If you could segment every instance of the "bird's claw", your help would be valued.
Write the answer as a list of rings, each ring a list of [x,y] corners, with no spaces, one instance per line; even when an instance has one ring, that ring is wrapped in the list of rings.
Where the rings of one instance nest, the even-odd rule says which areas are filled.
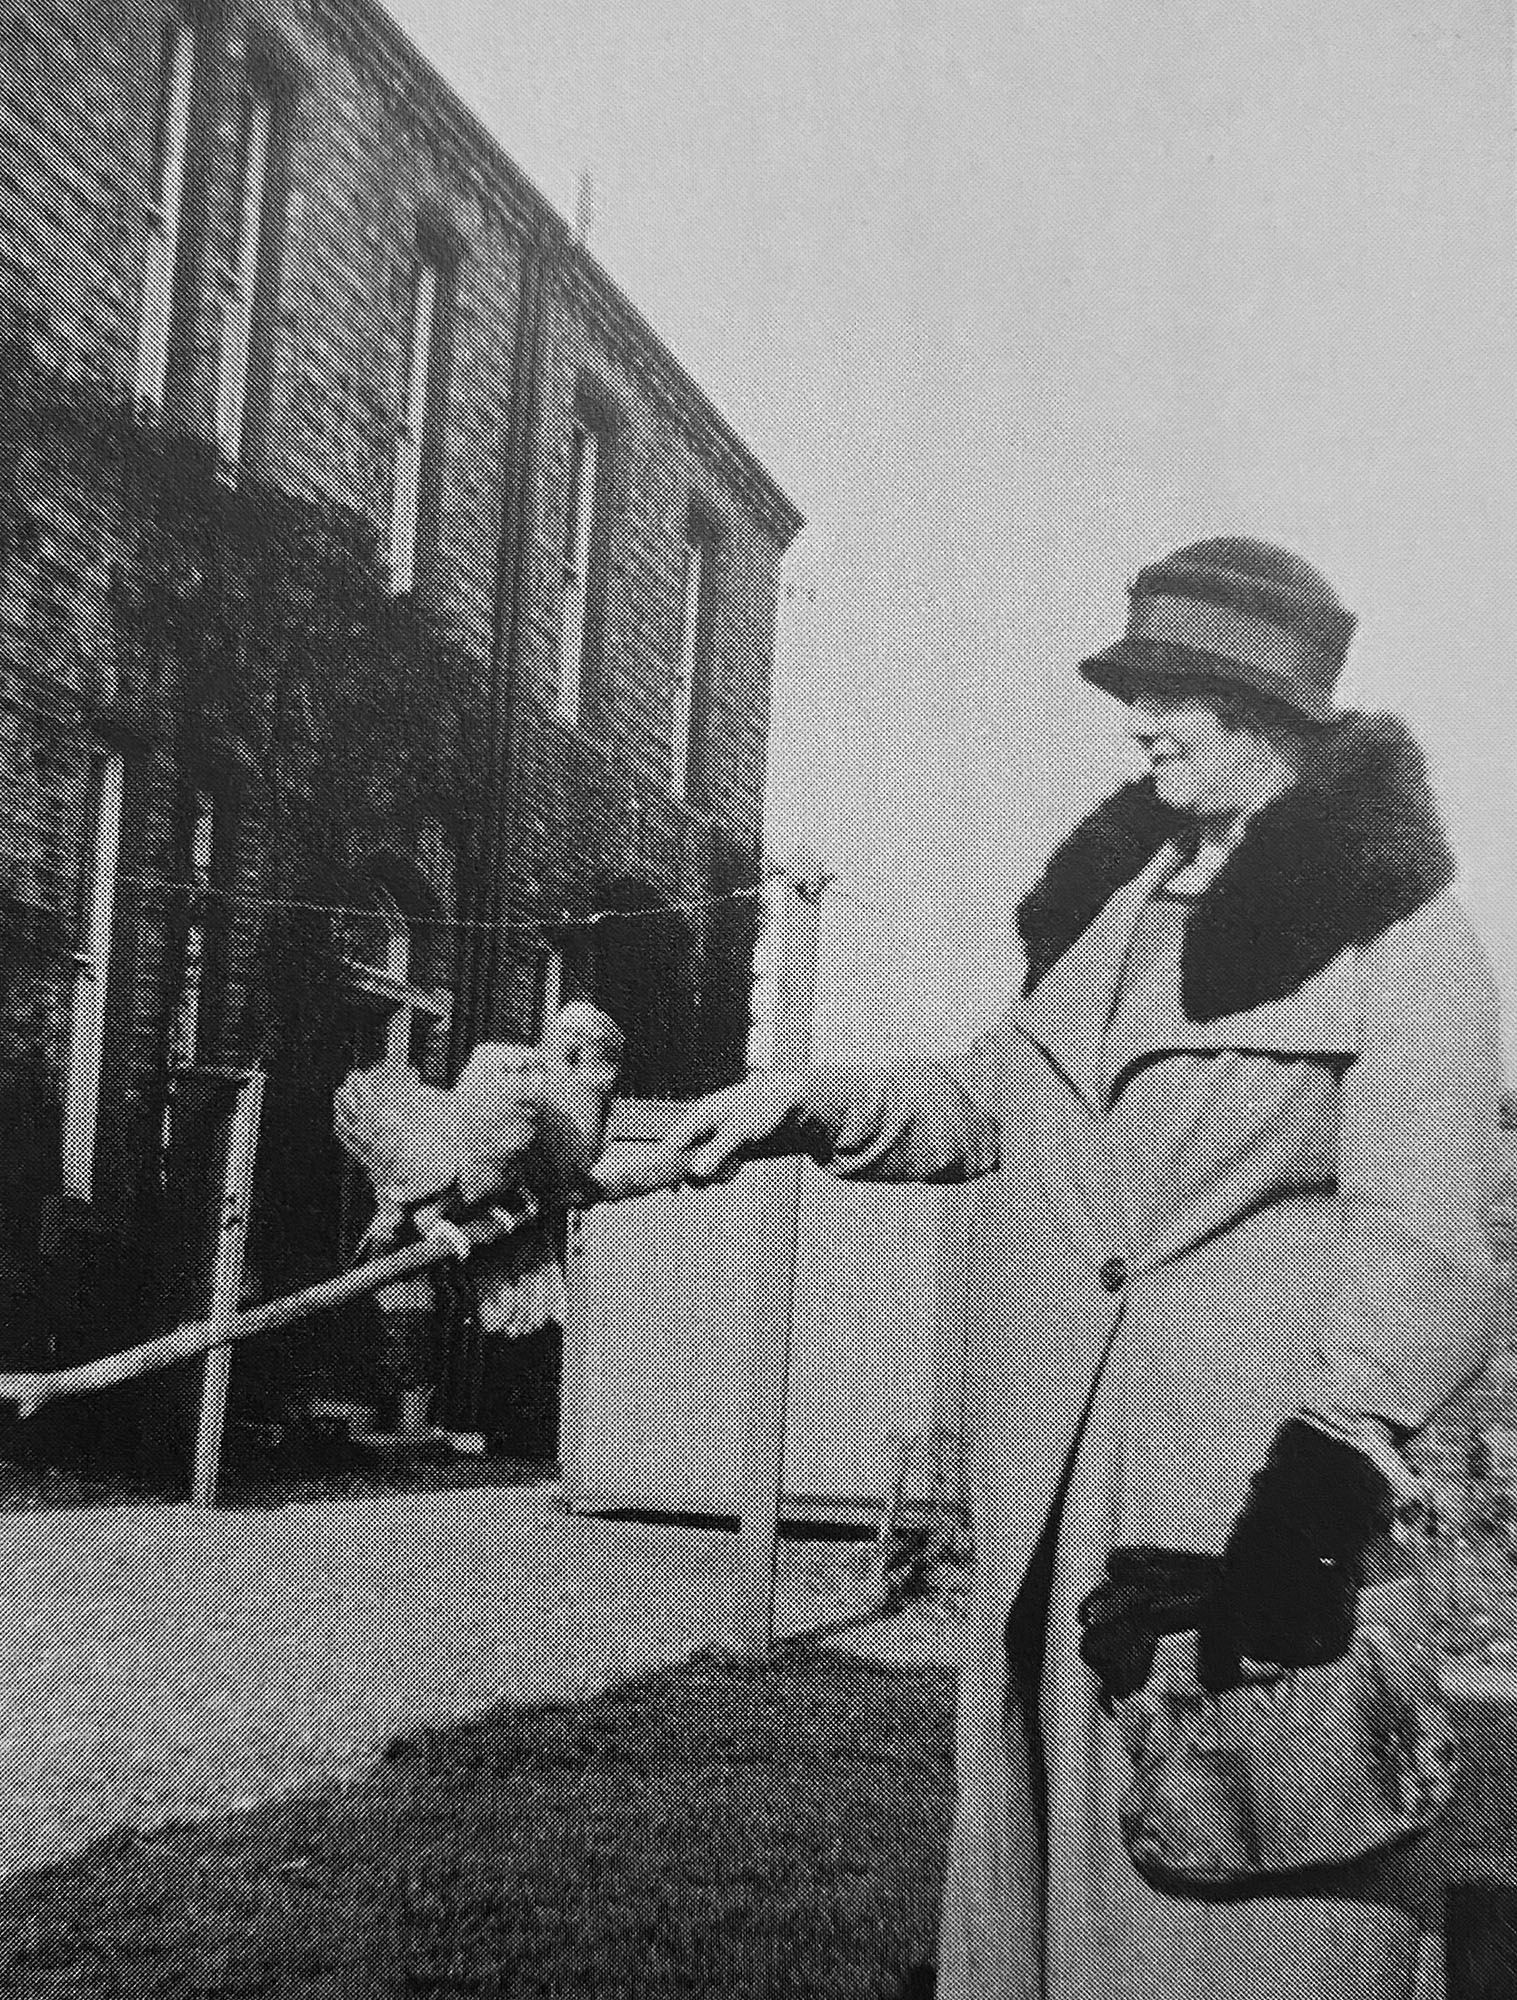
[[[464,1228],[443,1216],[418,1214],[415,1219],[418,1232],[425,1241],[438,1247],[445,1248],[449,1255],[460,1260],[467,1259],[474,1246],[471,1237]]]

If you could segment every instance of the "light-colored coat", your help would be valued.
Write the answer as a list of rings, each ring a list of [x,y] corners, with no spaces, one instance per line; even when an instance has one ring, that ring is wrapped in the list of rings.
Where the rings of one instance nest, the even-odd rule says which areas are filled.
[[[1180,858],[1166,847],[1122,890],[1033,990],[960,1064],[818,1077],[815,1110],[823,1164],[852,1179],[981,1179],[971,1310],[976,1410],[970,1474],[977,1598],[963,1672],[957,1750],[958,1799],[941,1938],[939,2000],[1250,2000],[1265,1993],[1370,2000],[1411,1991],[1417,1939],[1401,1916],[1336,1900],[1218,1907],[1158,1896],[1139,1881],[1117,1839],[1121,1746],[1077,1652],[1076,1606],[1120,1541],[1218,1550],[1277,1424],[1301,1408],[1420,1429],[1489,1356],[1495,1278],[1481,1220],[1496,1174],[1498,1060],[1495,999],[1485,959],[1455,898],[1444,891],[1361,947],[1346,948],[1286,997],[1201,1025],[1175,1012],[1118,1078],[1104,1072],[1103,1040],[1134,925],[1146,900]],[[1023,1718],[1008,1680],[1006,1632],[1013,1615],[1046,1643],[1040,1717]],[[1047,1761],[1049,1879],[1044,1895],[1035,1786],[1027,1768],[1028,1733]],[[1058,1539],[1033,1603],[1022,1586],[1050,1519]]]

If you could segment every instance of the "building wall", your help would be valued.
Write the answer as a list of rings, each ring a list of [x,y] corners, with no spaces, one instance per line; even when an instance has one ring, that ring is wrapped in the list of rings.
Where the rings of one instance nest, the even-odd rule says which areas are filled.
[[[672,384],[651,365],[619,300],[587,281],[584,260],[571,251],[554,262],[550,278],[531,500],[534,531],[524,591],[518,746],[513,768],[516,886],[523,905],[575,919],[602,900],[609,881],[640,885],[687,911],[696,1007],[714,1024],[734,973],[715,931],[741,917],[741,906],[698,907],[757,877],[780,556],[794,523],[733,457],[725,439],[702,434]],[[575,409],[588,396],[608,420],[603,595],[594,604],[581,718],[571,727],[554,711],[563,561],[569,523]],[[688,798],[674,728],[685,602],[686,529],[693,509],[710,530],[710,611],[694,713],[696,781]],[[640,1081],[661,1094],[705,1081],[741,1056],[741,1043],[711,1027],[721,1049],[696,1046]],[[585,834],[578,845],[564,843],[560,829],[576,816]]]
[[[524,241],[532,218],[471,184],[393,91],[382,46],[343,30],[341,10],[281,11],[271,17],[245,16],[225,58],[235,69],[241,49],[273,46],[289,77],[287,239],[258,470],[282,489],[311,495],[342,496],[378,522],[387,515],[397,434],[404,416],[411,295],[419,238],[440,240],[454,261],[451,357],[443,430],[439,551],[426,588],[448,627],[484,662],[491,654],[500,534],[503,469]],[[223,173],[216,195],[225,227],[236,197],[231,175]]]
[[[756,507],[669,400],[667,387],[630,344],[613,303],[584,283],[582,263],[560,266],[552,304],[553,326],[544,373],[544,431],[538,463],[539,559],[533,574],[532,687],[542,697],[551,671],[557,629],[554,560],[562,545],[568,494],[569,430],[576,397],[587,389],[613,414],[609,588],[596,682],[589,695],[590,732],[651,791],[668,792],[676,780],[669,749],[684,600],[684,533],[693,505],[716,532],[709,710],[705,718],[706,788],[714,816],[754,841],[758,835],[776,606],[776,552],[784,516]]]
[[[448,275],[422,512],[430,524],[414,593],[428,624],[465,662],[461,713],[437,724],[435,797],[420,799],[401,782],[410,745],[365,738],[361,784],[333,855],[355,878],[370,862],[429,914],[425,979],[458,995],[452,1034],[432,1037],[434,1075],[483,1034],[534,1032],[548,953],[568,943],[571,977],[593,989],[605,970],[563,927],[611,899],[683,906],[667,923],[690,1041],[643,1083],[694,1084],[732,1060],[747,903],[708,905],[755,882],[779,562],[799,519],[652,332],[372,0],[190,0],[198,48],[164,424],[207,478],[240,210],[245,88],[256,77],[274,93],[258,346],[245,409],[242,489],[348,511],[384,541],[406,404],[417,255],[436,255]],[[281,799],[317,769],[292,730],[294,764],[273,774],[258,731],[273,699],[265,662],[248,662],[245,717],[188,742],[175,708],[202,668],[140,613],[149,512],[166,501],[137,477],[128,423],[147,244],[166,8],[130,0],[44,0],[0,12],[0,329],[62,400],[0,443],[0,919],[14,967],[0,999],[0,1085],[38,1139],[26,1171],[0,1190],[34,1350],[120,1345],[156,1307],[137,1232],[162,1168],[162,1079],[193,906],[164,887],[188,876],[197,789],[218,800],[217,929],[201,1059],[282,1061],[267,994],[267,901],[333,896],[291,841]],[[56,1132],[88,865],[91,756],[121,755],[126,772],[92,1199],[60,1200]],[[618,412],[618,449],[593,700],[577,728],[553,716],[572,414],[587,382]],[[684,611],[684,528],[693,501],[717,531],[699,799],[685,801],[670,742]],[[303,688],[308,749],[327,756],[331,714],[317,659]],[[449,774],[464,747],[484,757],[488,784],[465,813]],[[58,1307],[60,1258],[87,1279],[70,1307]]]

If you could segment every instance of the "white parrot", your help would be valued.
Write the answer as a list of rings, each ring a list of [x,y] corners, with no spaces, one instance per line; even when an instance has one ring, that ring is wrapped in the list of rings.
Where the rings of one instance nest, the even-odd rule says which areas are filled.
[[[423,1236],[449,1241],[468,1262],[481,1329],[515,1339],[563,1317],[567,1219],[604,1147],[607,1118],[621,1063],[624,1041],[617,1025],[589,1003],[574,1002],[557,1011],[538,1046],[486,1042],[472,1052],[451,1089],[432,1087],[409,1065],[388,1060],[350,1074],[335,1096],[336,1135],[374,1184],[377,1208],[360,1247],[361,1256],[392,1249],[412,1227]],[[434,1299],[431,1279],[419,1277],[375,1293],[382,1311],[427,1310]]]

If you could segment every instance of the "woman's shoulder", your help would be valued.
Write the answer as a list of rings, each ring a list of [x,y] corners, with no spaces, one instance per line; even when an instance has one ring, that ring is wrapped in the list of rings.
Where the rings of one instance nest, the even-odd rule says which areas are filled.
[[[1367,958],[1378,958],[1387,962],[1411,956],[1434,962],[1445,959],[1455,962],[1487,958],[1484,944],[1457,887],[1451,886],[1431,895],[1415,909],[1385,926],[1360,948]]]
[[[1446,887],[1358,947],[1367,995],[1404,1004],[1445,1007],[1453,996],[1462,996],[1468,1003],[1494,1012],[1497,1002],[1496,984],[1487,949],[1456,887]]]

